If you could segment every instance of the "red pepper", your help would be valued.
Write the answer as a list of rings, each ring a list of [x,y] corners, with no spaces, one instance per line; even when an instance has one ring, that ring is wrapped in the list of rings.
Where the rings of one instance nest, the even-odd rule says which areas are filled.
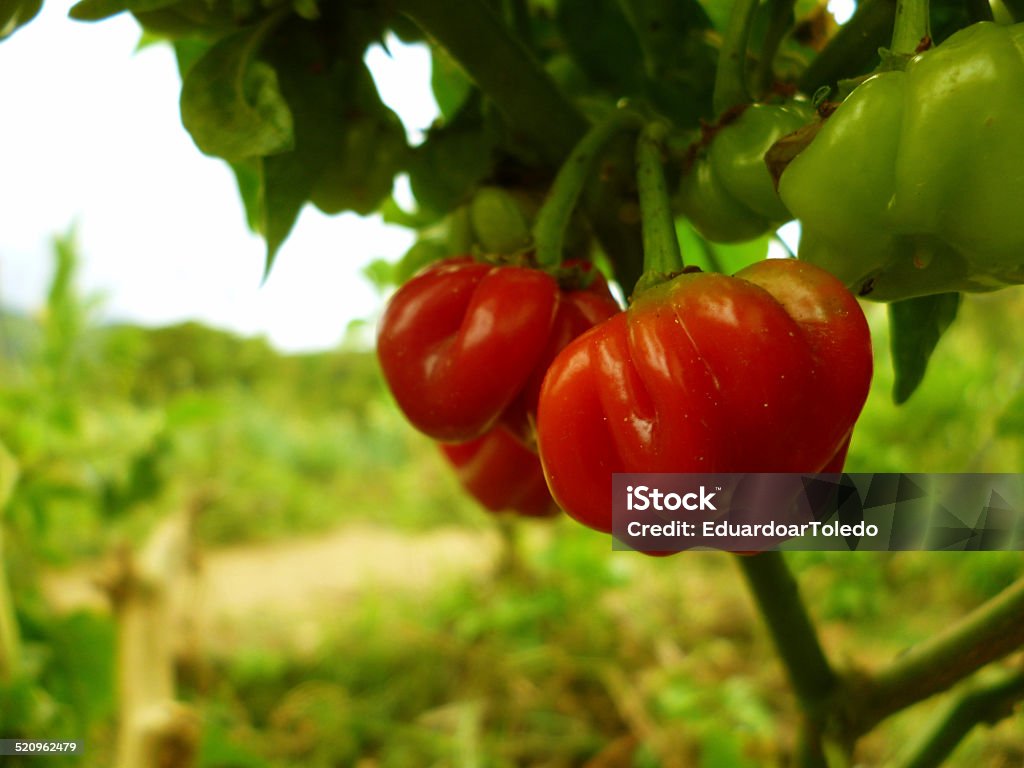
[[[866,399],[873,369],[868,327],[857,301],[837,279],[817,267],[793,260],[769,260],[752,265],[733,277],[689,272],[642,292],[628,309],[576,339],[553,361],[543,385],[538,412],[539,451],[551,492],[564,511],[591,528],[611,532],[611,474],[629,472],[713,473],[738,472],[840,472],[855,421]]]
[[[490,512],[511,512],[528,517],[546,517],[558,514],[559,510],[548,490],[538,457],[503,428],[499,426],[476,440],[458,444],[440,444],[441,451],[453,467],[462,487]]]
[[[416,428],[438,441],[464,442],[481,436],[505,419],[517,434],[525,436],[527,420],[532,420],[543,375],[550,360],[574,335],[619,311],[603,279],[597,275],[585,290],[563,292],[555,278],[543,271],[515,266],[498,266],[460,257],[437,262],[416,275],[393,296],[381,320],[377,348],[383,374],[402,411]]]

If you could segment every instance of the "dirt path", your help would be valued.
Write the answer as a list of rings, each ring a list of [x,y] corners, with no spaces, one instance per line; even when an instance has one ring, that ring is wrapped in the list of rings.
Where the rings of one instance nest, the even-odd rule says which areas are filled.
[[[275,634],[275,628],[303,645],[319,636],[318,625],[349,603],[367,595],[437,589],[457,577],[486,573],[492,567],[499,545],[495,535],[450,528],[415,535],[370,526],[347,527],[326,534],[266,544],[237,546],[203,553],[199,582],[193,592],[199,623],[208,639],[233,643],[243,636]],[[85,566],[49,574],[43,580],[44,591],[58,611],[86,607],[108,611],[106,597],[92,582],[100,567]]]

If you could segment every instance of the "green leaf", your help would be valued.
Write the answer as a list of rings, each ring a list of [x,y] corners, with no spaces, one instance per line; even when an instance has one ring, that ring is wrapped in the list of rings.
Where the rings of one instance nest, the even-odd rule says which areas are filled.
[[[471,99],[449,124],[431,129],[425,141],[413,151],[409,166],[410,186],[421,209],[438,214],[443,214],[466,201],[479,182],[490,172],[495,148],[495,138],[483,119],[478,99]]]
[[[290,152],[283,155],[262,158],[262,176],[263,198],[262,221],[259,231],[264,235],[267,249],[264,274],[264,279],[269,275],[279,250],[291,231],[309,195],[316,177],[315,159],[309,152]]]
[[[42,6],[42,0],[0,0],[0,39],[7,37],[20,27],[32,20],[38,13]]]
[[[282,95],[274,69],[254,57],[274,22],[272,18],[255,27],[227,36],[212,47],[188,70],[183,83],[180,102],[182,122],[201,151],[231,161],[279,153],[290,149],[294,143],[293,117],[288,104]]]
[[[696,0],[620,0],[620,4],[633,28],[645,56],[648,74],[655,78],[675,67],[679,59],[681,37],[695,30],[710,29],[711,21],[706,11]]]
[[[635,94],[642,90],[644,78],[644,57],[635,33],[616,0],[563,0],[559,3],[557,20],[562,34],[572,56],[595,84],[619,96]]]
[[[373,80],[365,66],[359,65],[351,68],[351,74],[340,82],[345,98],[334,120],[318,176],[309,198],[322,211],[332,215],[346,210],[367,216],[377,209],[391,193],[394,177],[406,164],[408,151],[403,125],[396,115],[381,102]]]
[[[681,127],[696,126],[700,118],[712,116],[710,104],[718,52],[705,40],[711,21],[703,8],[691,0],[564,0],[559,6],[558,24],[572,57],[590,80],[613,98],[637,97],[650,102]]]
[[[229,164],[235,176],[240,195],[245,209],[248,227],[255,233],[263,234],[262,163],[258,160],[248,160]]]
[[[294,149],[262,159],[262,231],[267,243],[266,273],[270,271],[279,248],[289,234],[304,204],[311,200],[328,213],[351,209],[363,215],[375,210],[390,193],[394,174],[399,171],[407,158],[404,131],[398,118],[381,103],[372,79],[361,59],[354,56],[332,59],[317,26],[296,17],[280,29],[267,46],[263,56],[276,70],[281,89],[294,115]]]
[[[465,103],[473,88],[472,83],[463,70],[447,52],[438,46],[431,46],[431,85],[433,93],[441,114],[446,119],[452,119]]]
[[[69,16],[75,20],[84,21],[97,21],[116,15],[125,11],[146,12],[168,7],[176,4],[180,0],[81,0],[69,9]]]
[[[620,0],[644,53],[646,77],[643,94],[679,126],[697,126],[701,117],[711,117],[711,98],[718,53],[706,41],[706,33],[711,27],[711,21],[706,11],[696,0]]]
[[[893,399],[896,404],[902,404],[910,397],[923,380],[929,360],[940,338],[956,318],[961,299],[960,293],[945,293],[908,299],[889,304],[888,309],[890,325],[890,348],[895,377],[893,392]]]
[[[204,40],[189,38],[174,41],[173,46],[179,73],[183,81],[191,69],[206,53],[211,48],[211,44]]]

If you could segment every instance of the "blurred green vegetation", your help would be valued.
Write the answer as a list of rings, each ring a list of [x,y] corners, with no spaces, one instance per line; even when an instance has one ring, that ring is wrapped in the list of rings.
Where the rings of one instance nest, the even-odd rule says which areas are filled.
[[[732,767],[781,765],[795,711],[782,674],[728,555],[697,552],[664,559],[611,551],[607,538],[563,520],[524,525],[521,569],[514,573],[468,573],[412,591],[368,587],[315,619],[324,629],[314,648],[297,649],[273,634],[249,634],[203,658],[183,680],[183,696],[203,713],[202,768],[285,766],[541,766]],[[57,241],[55,277],[45,308],[31,317],[7,311],[0,322],[0,439],[19,464],[20,478],[3,516],[7,565],[25,648],[25,675],[0,687],[3,736],[85,738],[85,758],[48,758],[53,765],[108,765],[112,748],[114,627],[105,613],[55,614],[39,591],[41,571],[100,558],[121,541],[139,543],[156,520],[185,504],[200,504],[200,539],[209,548],[371,524],[412,537],[448,525],[493,542],[493,521],[463,496],[432,445],[405,424],[381,385],[372,352],[353,344],[319,354],[281,355],[260,339],[245,339],[193,323],[155,329],[98,323],[95,302],[75,290],[73,240]],[[849,456],[848,471],[1021,472],[1024,429],[1024,365],[1014,333],[1024,315],[1024,293],[1010,291],[966,300],[961,319],[941,342],[922,387],[904,407],[893,407],[883,312],[869,308],[876,349],[876,379]],[[833,657],[876,665],[949,623],[1020,575],[1020,553],[794,553],[791,559]],[[1024,726],[1019,717],[974,734],[957,751],[950,765],[1018,765],[1024,762]],[[862,765],[886,765],[936,709],[928,702],[894,718],[862,743]]]

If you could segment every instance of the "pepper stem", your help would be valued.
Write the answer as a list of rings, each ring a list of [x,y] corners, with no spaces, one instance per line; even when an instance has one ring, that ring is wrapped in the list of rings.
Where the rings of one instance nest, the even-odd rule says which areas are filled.
[[[581,193],[591,173],[595,160],[612,139],[625,132],[639,130],[643,125],[642,117],[632,111],[616,110],[607,118],[590,129],[575,147],[560,169],[534,224],[533,239],[536,246],[536,261],[542,267],[551,268],[561,265],[566,230]]]
[[[891,47],[892,54],[899,55],[912,55],[918,52],[918,48],[922,41],[930,37],[929,0],[897,0],[896,10]]]
[[[636,291],[642,291],[682,271],[684,266],[675,226],[675,222],[662,164],[663,144],[669,130],[664,123],[651,123],[641,132],[636,151],[638,192],[641,213],[644,256],[644,273],[636,287]]]
[[[758,0],[734,0],[720,50],[717,66],[713,96],[713,106],[716,114],[720,115],[731,107],[752,102],[746,79],[746,67],[747,49],[753,17],[758,5]]]

